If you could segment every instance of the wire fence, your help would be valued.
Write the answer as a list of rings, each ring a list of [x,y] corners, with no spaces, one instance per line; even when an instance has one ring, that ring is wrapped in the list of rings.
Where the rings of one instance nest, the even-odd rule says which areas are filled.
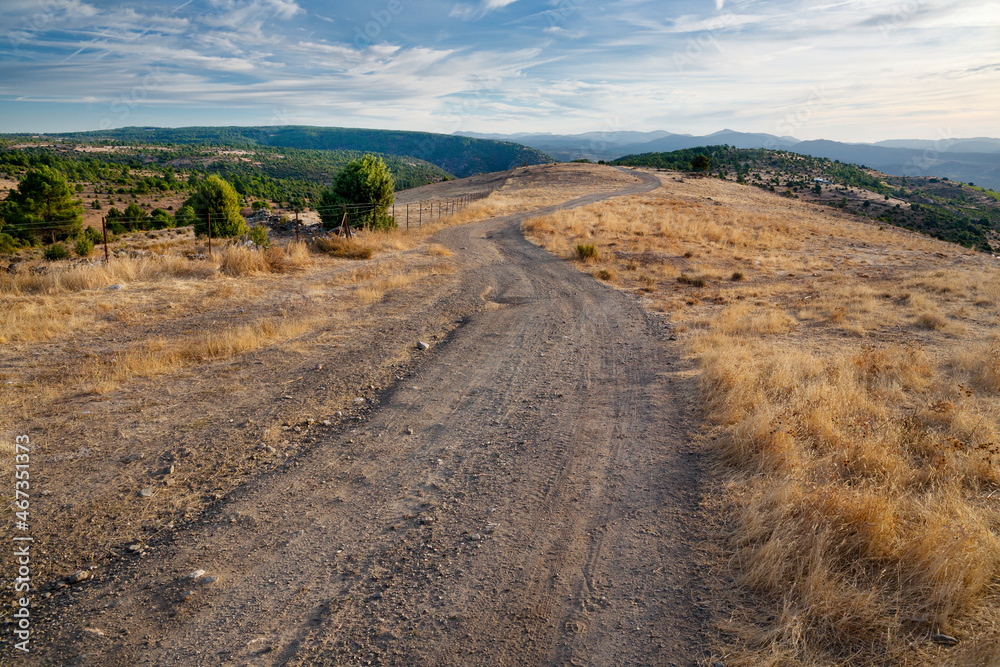
[[[472,203],[489,197],[493,190],[484,191],[450,198],[437,198],[402,204],[393,204],[385,213],[396,222],[399,228],[418,227],[454,214]],[[371,204],[353,204],[349,205],[320,206],[311,208],[323,217],[337,221],[335,225],[324,225],[340,227],[344,213],[348,225],[356,228],[365,226],[370,222],[372,212],[378,207]],[[102,216],[109,228],[116,223],[131,233],[159,229],[158,220],[147,214],[142,216]],[[79,217],[65,220],[43,220],[9,225],[10,231],[41,232],[78,223]],[[262,214],[246,216],[246,221],[251,224],[272,221],[276,218],[295,224],[295,212],[284,212],[279,216]],[[189,218],[195,218],[201,223],[208,223],[206,215],[191,214]]]
[[[398,227],[408,229],[412,223],[419,227],[426,222],[432,222],[454,214],[472,203],[489,197],[493,190],[488,190],[461,196],[455,198],[423,200],[403,205],[393,205],[391,215],[396,222]]]

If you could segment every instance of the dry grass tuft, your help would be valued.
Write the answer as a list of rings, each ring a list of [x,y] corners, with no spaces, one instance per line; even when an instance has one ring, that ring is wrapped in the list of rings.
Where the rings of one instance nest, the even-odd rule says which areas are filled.
[[[594,273],[594,276],[599,279],[605,281],[612,281],[616,278],[616,274],[612,271],[607,269],[600,269]]]
[[[453,255],[452,251],[440,244],[436,243],[432,243],[427,246],[426,252],[429,256],[444,257],[449,257]]]
[[[354,237],[346,238],[335,236],[321,237],[315,239],[314,243],[317,250],[323,253],[337,257],[349,259],[364,260],[372,258],[375,250],[373,247]]]
[[[243,247],[230,247],[220,251],[222,273],[232,276],[239,276],[260,273],[267,273],[271,271],[271,266],[263,250]]]
[[[222,250],[220,254],[220,268],[223,273],[230,276],[240,276],[267,273],[280,273],[295,269],[304,268],[312,262],[306,244],[301,242],[290,242],[283,246],[274,246],[264,249],[241,246],[230,246]]]
[[[959,370],[967,375],[970,384],[980,390],[996,394],[1000,392],[1000,339],[995,339],[989,342],[977,345],[961,347],[954,355],[952,362]]]
[[[942,330],[948,328],[948,322],[945,317],[938,313],[929,311],[919,314],[916,320],[916,323],[919,327],[930,330]]]

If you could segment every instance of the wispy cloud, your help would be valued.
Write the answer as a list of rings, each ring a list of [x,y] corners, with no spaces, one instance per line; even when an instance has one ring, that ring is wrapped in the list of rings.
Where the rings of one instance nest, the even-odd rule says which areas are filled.
[[[465,0],[380,0],[332,5],[318,0],[7,0],[4,5],[5,28],[0,31],[0,129],[91,129],[108,116],[114,123],[153,124],[191,118],[206,124],[272,118],[275,105],[287,110],[281,121],[347,125],[363,123],[410,129],[506,131],[583,130],[608,127],[706,133],[725,127],[770,132],[781,118],[801,107],[815,86],[824,86],[829,99],[795,130],[807,138],[878,139],[905,119],[910,136],[931,134],[944,122],[971,135],[996,133],[990,115],[1000,104],[997,40],[1000,6],[991,0],[900,0],[899,7],[877,0],[680,0],[666,4],[659,0]],[[36,127],[37,110],[48,103],[65,114],[64,128]],[[124,119],[108,110],[121,107],[123,98],[130,112]]]
[[[481,0],[480,4],[456,4],[450,12],[450,16],[466,19],[478,19],[494,11],[504,8],[517,2],[519,0]]]

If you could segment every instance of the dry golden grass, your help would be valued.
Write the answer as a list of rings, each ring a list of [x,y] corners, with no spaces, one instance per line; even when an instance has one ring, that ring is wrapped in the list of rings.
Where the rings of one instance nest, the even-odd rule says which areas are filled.
[[[991,341],[970,346],[964,346],[957,350],[953,358],[953,363],[959,371],[966,374],[969,383],[973,386],[982,391],[996,394],[1000,392],[1000,339],[995,338]]]
[[[330,237],[319,237],[314,242],[316,249],[320,252],[336,257],[361,260],[370,259],[374,255],[375,249],[371,246],[366,244],[355,238],[345,238],[337,236]]]
[[[365,229],[354,233],[351,237],[329,236],[315,238],[314,247],[318,252],[336,257],[352,259],[370,259],[377,253],[383,252],[411,250],[416,244],[415,238],[416,234],[400,230],[377,231]]]
[[[453,273],[454,269],[451,265],[439,264],[433,266],[400,272],[374,278],[356,287],[354,291],[355,298],[362,304],[371,304],[381,301],[388,294],[417,284],[430,276]]]
[[[996,583],[1000,570],[1000,380],[1000,275],[989,259],[960,248],[710,179],[680,180],[667,175],[666,187],[653,193],[535,219],[523,225],[529,238],[567,259],[576,259],[576,244],[595,243],[598,257],[584,269],[596,276],[604,270],[618,287],[639,293],[650,308],[668,313],[699,371],[697,381],[709,433],[721,457],[730,517],[725,537],[735,582],[726,665],[938,665],[948,656],[928,638],[937,631],[962,639],[964,651],[952,654],[953,664],[976,665],[1000,643],[1000,600]]]
[[[169,374],[194,364],[233,357],[290,339],[309,331],[317,322],[308,318],[266,318],[251,324],[224,327],[217,330],[169,338],[157,337],[116,353],[112,359],[88,359],[81,364],[73,379],[73,385],[82,386],[87,393],[103,394],[116,389],[132,378]]]
[[[449,249],[442,245],[437,243],[432,243],[427,246],[426,252],[429,256],[444,257],[448,257],[454,254]]]
[[[78,383],[53,380],[58,376],[86,380],[91,391],[106,392],[123,385],[128,378],[175,372],[218,355],[238,355],[242,340],[250,349],[271,339],[280,340],[295,333],[291,324],[284,324],[273,330],[266,324],[276,304],[286,303],[289,287],[312,303],[329,303],[324,309],[338,311],[381,299],[427,276],[453,272],[453,267],[427,258],[445,258],[443,248],[416,253],[419,241],[399,231],[383,232],[361,231],[350,241],[381,254],[378,260],[350,264],[359,270],[317,253],[306,243],[290,242],[263,250],[230,245],[217,249],[209,262],[176,256],[113,260],[108,264],[76,266],[68,262],[47,264],[49,272],[41,276],[32,273],[0,274],[0,343],[14,345],[4,350],[3,358],[16,368],[32,357],[37,343],[56,340],[72,358],[89,348],[87,366],[95,372],[79,377],[58,357],[40,357],[45,362],[24,367],[22,393],[0,392],[0,405],[28,416],[56,403]],[[257,312],[262,325],[259,335],[248,329],[192,338],[183,332],[196,329],[215,311],[230,319],[234,313]],[[101,337],[117,338],[133,326],[149,331],[148,341],[125,354],[107,351]],[[97,361],[103,358],[116,358],[114,367]],[[360,303],[352,297],[354,289],[362,289]],[[120,283],[125,289],[110,291],[103,288]],[[300,279],[286,275],[294,269]]]
[[[141,281],[145,282],[177,278],[203,278],[213,276],[217,271],[216,265],[208,261],[192,261],[180,256],[168,255],[163,257],[143,258],[112,258],[108,264],[101,263],[78,265],[63,263],[47,264],[48,272],[40,275],[22,271],[16,274],[0,273],[0,295],[46,294],[50,295],[104,288],[114,285]]]
[[[225,274],[231,276],[239,276],[266,273],[280,273],[295,269],[305,268],[312,262],[306,244],[301,242],[290,242],[282,246],[276,245],[265,249],[253,248],[248,248],[244,246],[228,246],[219,253],[217,258],[220,263],[220,270]]]
[[[1000,488],[1000,413],[992,396],[963,391],[952,375],[920,347],[885,343],[874,346],[825,343],[818,352],[803,352],[792,338],[776,340],[767,328],[732,328],[733,321],[745,321],[745,314],[726,309],[694,346],[702,350],[700,385],[706,412],[717,425],[719,445],[732,469],[731,487],[738,524],[731,537],[740,585],[763,596],[790,616],[773,625],[748,622],[746,655],[730,664],[769,664],[764,656],[778,654],[793,664],[829,664],[830,660],[854,664],[878,664],[877,655],[894,664],[926,664],[910,645],[933,631],[966,636],[969,620],[987,611],[997,614],[994,584],[1000,562],[999,509],[987,499]],[[989,363],[967,356],[955,365],[979,377]]]

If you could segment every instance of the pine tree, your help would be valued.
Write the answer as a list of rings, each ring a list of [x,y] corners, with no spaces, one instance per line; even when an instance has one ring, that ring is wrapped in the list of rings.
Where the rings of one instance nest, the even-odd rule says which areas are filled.
[[[213,175],[198,183],[197,191],[185,202],[185,206],[192,206],[196,216],[194,227],[196,233],[203,234],[208,233],[208,221],[210,215],[212,235],[218,237],[230,237],[247,233],[248,229],[245,221],[240,212],[241,208],[239,196],[233,186],[218,176]]]
[[[0,216],[13,234],[23,239],[40,239],[48,237],[52,243],[78,234],[82,227],[83,204],[81,200],[74,198],[74,192],[63,174],[45,165],[42,165],[29,171],[0,206]]]
[[[353,226],[364,225],[382,229],[395,227],[395,221],[388,212],[394,201],[394,182],[392,176],[383,160],[379,156],[368,155],[350,163],[337,175],[332,188],[323,193],[318,208],[324,227],[328,229],[339,226],[344,205],[368,205],[372,207],[364,210],[360,216],[354,216],[350,222]]]

